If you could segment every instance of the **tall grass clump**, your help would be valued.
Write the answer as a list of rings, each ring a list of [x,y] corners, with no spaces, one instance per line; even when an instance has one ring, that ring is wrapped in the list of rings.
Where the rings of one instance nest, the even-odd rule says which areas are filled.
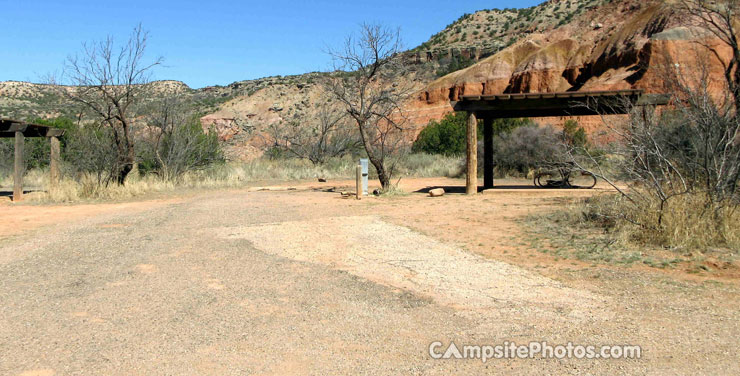
[[[712,200],[703,193],[682,195],[661,204],[660,200],[644,200],[641,205],[636,205],[622,195],[606,195],[592,198],[570,209],[572,214],[569,218],[571,224],[588,224],[602,229],[620,240],[640,245],[654,246],[688,252],[720,247],[736,251],[740,250],[740,212],[735,205],[717,205],[709,204]]]

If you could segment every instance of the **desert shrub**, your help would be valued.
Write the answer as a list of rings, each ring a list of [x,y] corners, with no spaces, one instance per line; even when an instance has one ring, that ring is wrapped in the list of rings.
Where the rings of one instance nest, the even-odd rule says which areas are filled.
[[[622,137],[611,152],[618,156],[612,159],[616,174],[605,171],[603,158],[597,157],[584,160],[583,156],[572,158],[575,162],[614,185],[620,192],[619,199],[603,207],[600,215],[621,223],[633,240],[668,247],[695,247],[724,246],[740,249],[737,236],[740,226],[737,215],[740,196],[737,189],[740,175],[740,145],[735,141],[740,127],[736,115],[727,116],[703,106],[697,107],[689,103],[678,106],[678,112],[658,117],[635,116],[628,122],[620,126],[617,131]],[[627,180],[627,190],[615,184],[616,177]]]
[[[585,147],[573,148],[572,161],[612,185],[620,193],[611,204],[601,206],[594,217],[609,218],[622,233],[628,233],[630,238],[638,243],[671,248],[693,248],[724,247],[739,251],[740,213],[740,143],[737,138],[740,133],[740,120],[734,107],[711,94],[706,85],[707,76],[698,76],[695,81],[685,77],[676,77],[667,81],[673,88],[675,106],[673,110],[659,115],[641,108],[633,108],[628,121],[606,124],[615,140],[610,151],[613,173],[604,168],[605,155],[593,155]],[[625,180],[626,186],[615,183],[619,179]]]
[[[315,164],[305,159],[289,158],[272,159],[265,156],[248,162],[238,163],[230,163],[218,170],[223,172],[228,171],[229,180],[235,179],[241,181],[284,181],[322,178],[349,180],[354,179],[356,167],[361,156],[346,156],[329,158],[323,163]],[[427,154],[421,153],[406,153],[398,162],[398,172],[400,177],[457,177],[461,176],[460,163],[460,157]],[[370,179],[375,179],[378,173],[372,168],[368,171]]]
[[[550,126],[542,127],[532,124],[520,126],[510,131],[497,135],[494,141],[494,161],[496,168],[500,174],[515,175],[526,175],[529,171],[549,163],[564,159],[563,154],[564,150],[560,133]],[[479,152],[482,156],[482,144],[479,143]],[[482,163],[481,157],[478,163]]]
[[[8,175],[12,172],[14,159],[13,152],[13,143],[10,142],[10,139],[0,139],[0,178]]]
[[[223,155],[216,132],[205,132],[200,122],[198,115],[193,112],[192,103],[185,99],[175,96],[169,96],[152,102],[142,112],[145,116],[147,126],[146,131],[141,133],[137,140],[137,160],[140,172],[157,174],[166,181],[177,181],[186,173],[190,171],[202,170],[212,165],[223,161]]]
[[[705,193],[679,195],[665,202],[650,198],[640,201],[640,205],[635,205],[620,194],[601,199],[598,205],[591,204],[583,211],[585,220],[610,231],[621,234],[637,244],[654,245],[690,251],[706,249],[710,247],[725,247],[738,251],[740,247],[740,212],[734,207],[711,202]]]
[[[475,60],[470,58],[459,55],[460,56],[453,57],[449,63],[443,67],[439,69],[436,73],[437,77],[442,77],[454,72],[464,69],[471,66],[475,64]],[[467,37],[467,34],[463,34],[462,38],[463,42]],[[474,35],[478,34],[477,30]]]
[[[79,177],[86,175],[91,176],[93,181],[98,185],[106,185],[116,178],[116,166],[118,155],[118,149],[115,145],[113,133],[110,128],[88,125],[68,130],[63,154],[64,172],[68,175]]]
[[[156,167],[160,176],[169,181],[180,179],[186,172],[205,169],[213,164],[223,162],[223,155],[216,132],[205,133],[198,119],[192,119],[188,122],[175,127],[169,132],[163,135],[157,151],[159,163]]]
[[[564,124],[564,126],[562,134],[564,142],[573,147],[580,148],[588,146],[588,141],[586,133],[584,129],[580,127],[577,121],[573,120],[567,120]]]

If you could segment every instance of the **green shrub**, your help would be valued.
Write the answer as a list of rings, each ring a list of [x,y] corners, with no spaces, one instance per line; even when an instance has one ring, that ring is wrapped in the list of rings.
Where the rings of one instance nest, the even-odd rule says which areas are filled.
[[[421,131],[413,145],[412,150],[417,153],[439,154],[446,155],[461,155],[465,152],[466,144],[466,130],[467,114],[463,112],[449,113],[441,121],[430,121],[427,127]]]
[[[442,77],[449,74],[466,68],[471,66],[476,63],[474,59],[473,59],[462,56],[458,56],[453,58],[452,58],[451,62],[444,67],[440,69],[436,72],[437,77]]]
[[[569,145],[580,148],[587,146],[588,142],[586,134],[584,129],[580,126],[576,120],[569,120],[564,123],[563,136],[565,141]]]
[[[467,113],[461,112],[447,114],[441,121],[430,121],[428,125],[419,135],[413,145],[412,151],[418,153],[450,155],[461,155],[466,152]],[[529,119],[495,119],[492,125],[494,136],[501,136],[523,126],[531,126],[535,124]],[[478,138],[482,140],[483,134],[483,124],[479,121],[478,128]]]

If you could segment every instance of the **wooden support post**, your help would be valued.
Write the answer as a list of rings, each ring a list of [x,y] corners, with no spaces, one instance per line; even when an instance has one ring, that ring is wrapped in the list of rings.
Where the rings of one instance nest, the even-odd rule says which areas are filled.
[[[477,120],[476,113],[470,112],[468,116],[467,127],[467,155],[466,178],[466,193],[469,195],[473,195],[477,194]]]
[[[23,200],[23,176],[25,171],[23,152],[24,154],[24,136],[22,131],[16,131],[15,134],[14,166],[14,178],[13,201],[15,202]]]
[[[50,186],[55,188],[58,186],[60,179],[60,140],[56,137],[49,137],[50,143]]]
[[[362,166],[357,164],[356,169],[356,198],[357,200],[361,200],[363,194],[362,183]]]
[[[487,116],[484,120],[484,127],[483,131],[484,135],[484,188],[486,189],[493,188],[494,184],[494,167],[493,134],[493,118]]]

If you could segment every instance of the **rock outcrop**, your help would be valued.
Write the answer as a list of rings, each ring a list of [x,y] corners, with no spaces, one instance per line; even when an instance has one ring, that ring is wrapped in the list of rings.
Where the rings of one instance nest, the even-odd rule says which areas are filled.
[[[692,75],[706,67],[710,82],[722,82],[722,64],[716,55],[706,53],[705,46],[712,46],[718,53],[719,58],[728,58],[731,51],[720,42],[700,29],[689,27],[687,21],[675,14],[671,1],[620,1],[610,3],[583,14],[567,25],[546,33],[535,34],[470,67],[433,81],[416,99],[416,104],[410,104],[420,119],[425,112],[432,118],[452,110],[448,103],[466,95],[594,90],[642,89],[649,93],[664,92],[666,69],[679,69],[682,75]],[[558,119],[544,120],[557,123]]]

